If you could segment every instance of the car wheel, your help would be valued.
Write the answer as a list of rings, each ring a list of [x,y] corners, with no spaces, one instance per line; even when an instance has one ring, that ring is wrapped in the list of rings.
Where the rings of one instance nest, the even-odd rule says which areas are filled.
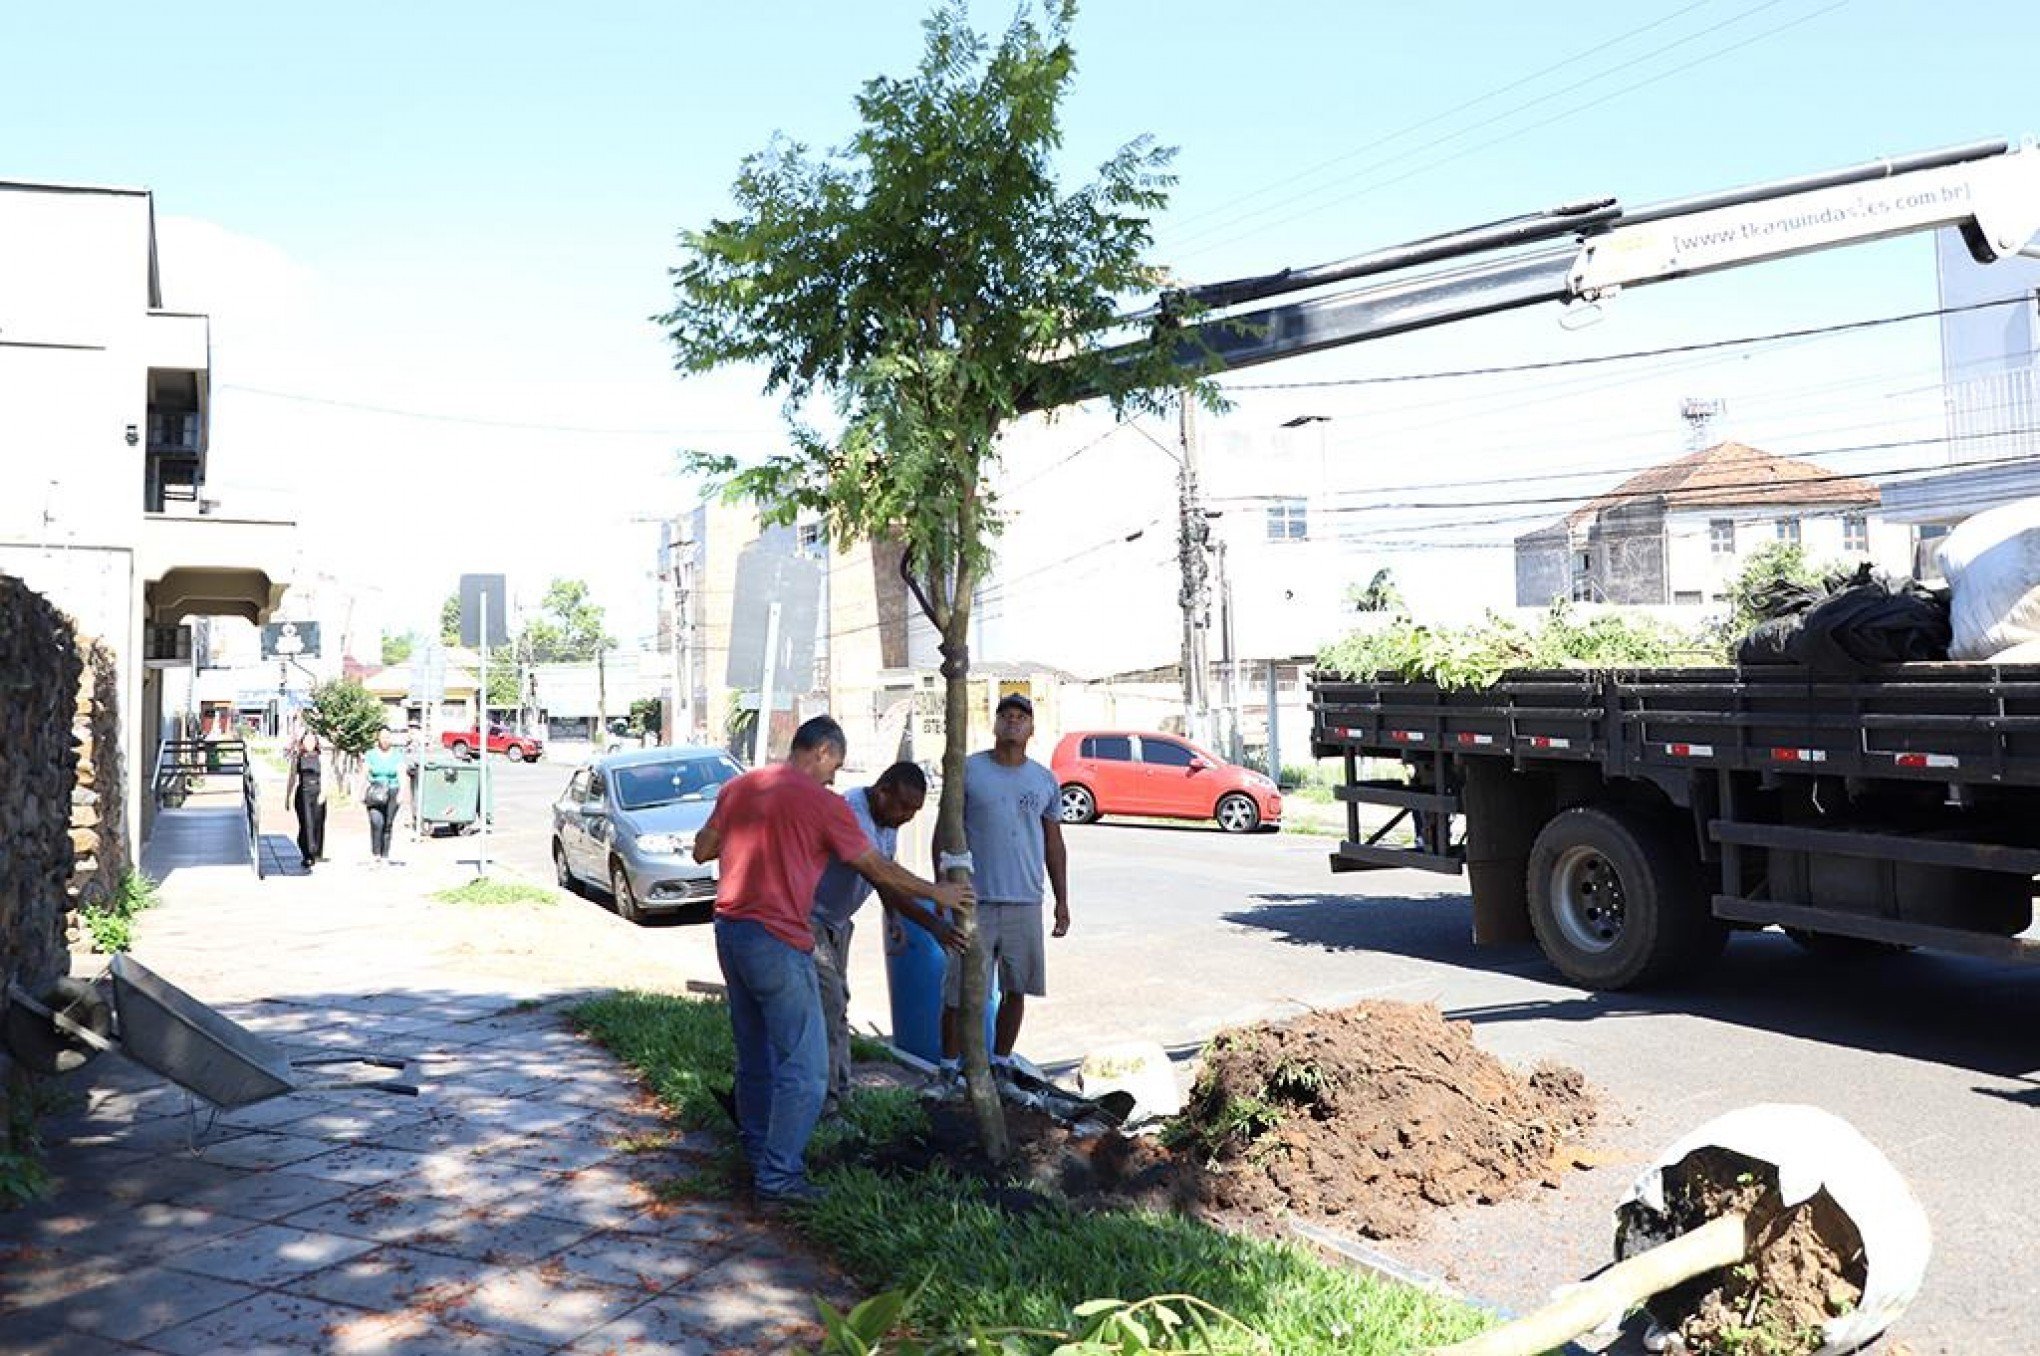
[[[1625,807],[1573,807],[1548,821],[1533,845],[1528,868],[1529,917],[1540,948],[1567,980],[1589,989],[1618,991],[1700,968],[1720,953],[1727,930],[1709,911],[1697,853],[1687,838],[1660,817]]]
[[[641,905],[632,888],[627,871],[620,860],[612,860],[610,870],[611,890],[618,916],[629,923],[642,923],[644,915]]]
[[[524,761],[524,752],[520,746],[513,744],[505,747],[504,756],[509,761],[515,763]]]
[[[551,853],[558,888],[573,893],[579,893],[578,882],[569,865],[563,844],[556,838],[552,844]]]
[[[1100,816],[1093,793],[1082,785],[1071,784],[1061,788],[1059,802],[1059,818],[1063,824],[1083,824],[1093,822]]]
[[[464,742],[457,741],[450,746],[454,758],[461,760],[467,760],[470,756],[470,746]]]
[[[1237,792],[1222,797],[1216,807],[1215,817],[1219,825],[1228,833],[1242,834],[1252,832],[1260,826],[1260,816],[1258,808],[1251,797]]]

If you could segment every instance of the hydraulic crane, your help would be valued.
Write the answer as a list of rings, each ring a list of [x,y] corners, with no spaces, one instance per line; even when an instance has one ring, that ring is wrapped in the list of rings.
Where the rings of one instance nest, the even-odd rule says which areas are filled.
[[[2019,252],[2040,257],[2040,148],[1996,139],[1629,209],[1611,197],[1575,202],[1310,268],[1171,290],[1154,306],[1123,319],[1150,327],[1146,338],[1109,349],[1107,355],[1146,353],[1155,342],[1174,343],[1178,362],[1189,371],[1226,371],[1545,302],[1586,303],[1609,300],[1622,290],[1941,227],[1959,227],[1973,256],[1985,264]],[[1401,278],[1254,310],[1253,302],[1399,273]]]

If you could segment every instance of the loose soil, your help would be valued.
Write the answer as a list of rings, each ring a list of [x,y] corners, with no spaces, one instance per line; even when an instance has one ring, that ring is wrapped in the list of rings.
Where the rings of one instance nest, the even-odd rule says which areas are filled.
[[[1824,1321],[1850,1310],[1860,1301],[1868,1264],[1858,1230],[1824,1190],[1797,1206],[1786,1208],[1777,1189],[1775,1168],[1719,1148],[1698,1150],[1667,1172],[1664,1213],[1632,1204],[1617,1225],[1636,1252],[1730,1213],[1744,1214],[1750,1243],[1744,1264],[1708,1274],[1654,1298],[1647,1307],[1658,1324],[1678,1330],[1694,1353],[1761,1352],[1768,1356],[1805,1356],[1822,1346]]]
[[[964,1104],[938,1104],[927,1143],[891,1146],[877,1164],[922,1169],[934,1160],[985,1178],[999,1199],[1016,1205],[1015,1192],[1056,1198],[1077,1207],[1140,1206],[1199,1214],[1230,1225],[1271,1232],[1286,1215],[1303,1217],[1370,1238],[1413,1233],[1434,1207],[1499,1200],[1537,1184],[1553,1185],[1569,1166],[1595,1111],[1580,1074],[1553,1064],[1519,1075],[1474,1045],[1469,1024],[1446,1021],[1435,1007],[1370,1001],[1350,1008],[1221,1032],[1207,1048],[1190,1103],[1161,1137],[1078,1136],[1035,1111],[1008,1107],[1008,1121],[1019,1162],[1008,1174],[993,1174],[978,1154],[974,1125]]]

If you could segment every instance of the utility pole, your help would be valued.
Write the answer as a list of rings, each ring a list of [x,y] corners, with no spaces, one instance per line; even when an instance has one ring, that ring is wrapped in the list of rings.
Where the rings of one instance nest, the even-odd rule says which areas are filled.
[[[1179,594],[1184,630],[1182,653],[1186,737],[1193,740],[1205,740],[1208,708],[1206,661],[1206,619],[1208,611],[1208,572],[1206,554],[1210,530],[1202,508],[1198,480],[1193,401],[1188,392],[1183,393],[1179,410],[1179,431],[1182,455],[1179,476],[1179,562],[1182,576]]]

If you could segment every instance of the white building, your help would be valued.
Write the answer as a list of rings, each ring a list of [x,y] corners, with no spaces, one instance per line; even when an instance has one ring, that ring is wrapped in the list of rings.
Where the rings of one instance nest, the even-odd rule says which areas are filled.
[[[1910,529],[1881,515],[1879,490],[1869,482],[1832,473],[1810,462],[1782,458],[1736,442],[1725,442],[1642,472],[1549,526],[1516,538],[1517,606],[1540,607],[1560,599],[1624,605],[1704,607],[1722,602],[1750,554],[1764,544],[1798,544],[1814,562],[1869,560],[1882,572],[1909,574],[1913,539]]]
[[[17,576],[72,615],[82,633],[105,640],[118,655],[130,831],[136,843],[148,833],[148,785],[161,726],[163,686],[157,664],[179,663],[181,623],[202,615],[266,621],[283,596],[295,556],[294,523],[232,519],[205,496],[211,373],[208,317],[167,311],[162,306],[152,195],[145,191],[0,181],[0,570]]]

